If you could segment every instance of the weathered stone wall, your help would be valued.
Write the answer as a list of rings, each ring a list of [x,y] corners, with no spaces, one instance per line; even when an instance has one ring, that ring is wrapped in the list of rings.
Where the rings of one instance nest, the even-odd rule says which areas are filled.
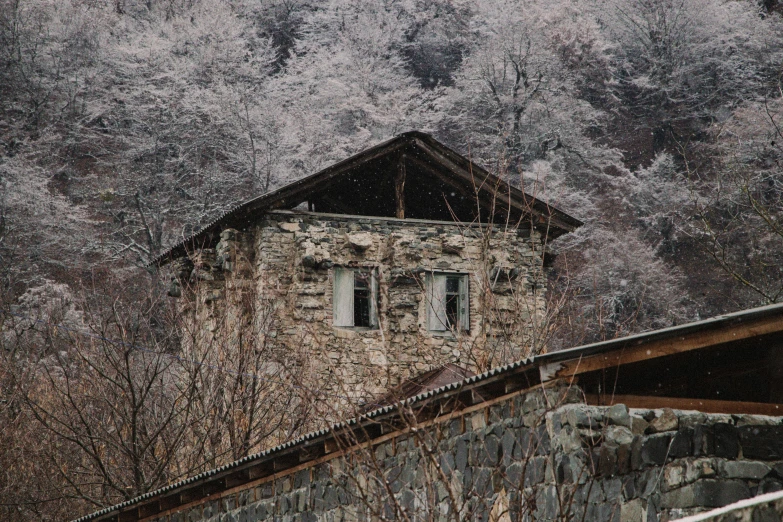
[[[354,451],[302,469],[296,468],[155,519],[160,522],[201,521],[348,521],[397,520],[409,515],[411,520],[464,520],[499,521],[565,520],[603,522],[670,520],[766,492],[783,489],[783,429],[781,418],[717,415],[667,410],[629,410],[623,406],[593,407],[580,403],[579,389],[563,387],[513,396],[489,406],[467,410],[457,417],[389,435],[368,449]]]
[[[413,220],[284,212],[267,213],[251,233],[224,231],[216,250],[205,249],[191,256],[192,272],[185,270],[181,286],[193,288],[192,281],[200,282],[195,293],[184,292],[186,306],[194,307],[194,323],[202,340],[210,339],[218,329],[221,315],[233,318],[229,325],[241,324],[241,301],[231,296],[251,285],[255,293],[253,305],[244,311],[254,316],[254,343],[276,343],[282,358],[297,362],[296,378],[333,402],[335,397],[360,400],[381,393],[405,379],[451,361],[478,371],[524,357],[537,347],[545,314],[545,275],[542,265],[541,238],[536,232]],[[335,266],[377,269],[379,276],[379,329],[356,329],[333,327],[333,279]],[[470,331],[450,336],[427,331],[424,275],[432,270],[470,274]]]

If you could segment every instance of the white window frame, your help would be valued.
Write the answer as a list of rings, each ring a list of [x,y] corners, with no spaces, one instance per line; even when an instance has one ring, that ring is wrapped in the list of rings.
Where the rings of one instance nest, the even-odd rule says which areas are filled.
[[[376,268],[361,268],[335,267],[333,274],[333,326],[343,328],[368,329],[379,329],[378,303],[378,272]],[[368,273],[370,277],[369,291],[370,305],[369,316],[370,326],[355,326],[354,322],[355,312],[354,307],[355,273]]]
[[[469,274],[445,272],[429,272],[426,278],[426,300],[425,298],[427,328],[430,332],[443,334],[457,331],[466,332],[470,330]],[[457,325],[450,324],[447,314],[447,295],[456,295],[458,299],[457,304]],[[458,279],[458,289],[456,293],[447,292],[447,283],[449,278]]]

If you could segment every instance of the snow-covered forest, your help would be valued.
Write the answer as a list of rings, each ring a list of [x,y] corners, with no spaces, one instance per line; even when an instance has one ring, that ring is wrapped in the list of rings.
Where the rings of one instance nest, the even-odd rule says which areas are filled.
[[[0,12],[1,91],[0,120],[0,271],[3,293],[13,299],[50,281],[73,286],[101,269],[128,273],[235,202],[296,179],[406,130],[422,129],[587,223],[578,235],[561,242],[557,279],[570,294],[569,313],[601,324],[591,337],[609,337],[635,330],[659,327],[778,299],[780,240],[778,217],[781,100],[779,82],[783,60],[783,25],[775,7],[748,0],[613,0],[525,2],[510,0],[407,0],[378,2],[281,0],[200,1],[196,0],[4,0]]]
[[[99,333],[88,317],[105,316],[85,305],[116,312],[120,300],[150,292],[160,278],[145,263],[238,201],[278,187],[407,130],[422,130],[586,223],[578,232],[558,240],[550,291],[560,326],[557,343],[566,346],[672,325],[783,299],[783,168],[783,9],[769,0],[0,0],[0,326],[11,316],[60,324],[77,324]],[[143,492],[199,468],[203,463],[173,471],[168,461],[140,482],[91,496],[50,470],[70,466],[45,452],[61,438],[78,437],[33,408],[31,416],[54,424],[45,442],[25,448],[41,428],[7,429],[7,420],[20,412],[9,398],[19,376],[0,366],[0,427],[1,496],[15,518],[57,518],[72,499],[92,507]],[[138,337],[165,346],[160,320],[145,323],[124,318],[111,324],[125,332],[149,328]],[[140,318],[155,304],[135,304]],[[39,483],[44,469],[56,486]]]

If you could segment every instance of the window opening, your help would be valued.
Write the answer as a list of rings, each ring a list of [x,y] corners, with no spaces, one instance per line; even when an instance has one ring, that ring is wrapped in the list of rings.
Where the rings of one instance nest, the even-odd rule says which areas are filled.
[[[341,327],[377,328],[378,322],[377,302],[378,296],[377,272],[373,270],[363,270],[337,267],[334,272],[333,325]]]
[[[464,274],[453,274],[433,273],[428,276],[427,295],[427,314],[428,330],[436,332],[442,332],[458,330],[469,331],[469,309],[468,276]]]

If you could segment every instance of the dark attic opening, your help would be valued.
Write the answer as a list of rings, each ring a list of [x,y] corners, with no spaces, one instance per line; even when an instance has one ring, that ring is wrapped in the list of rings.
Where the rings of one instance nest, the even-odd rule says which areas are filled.
[[[487,180],[480,176],[473,180],[454,179],[448,170],[414,147],[407,146],[395,154],[379,157],[354,167],[335,179],[303,195],[308,200],[308,210],[327,213],[466,222],[504,222],[507,218],[511,223],[518,224],[523,220],[523,213],[518,209],[513,208],[508,213],[509,207],[502,193],[502,183],[499,179]]]

